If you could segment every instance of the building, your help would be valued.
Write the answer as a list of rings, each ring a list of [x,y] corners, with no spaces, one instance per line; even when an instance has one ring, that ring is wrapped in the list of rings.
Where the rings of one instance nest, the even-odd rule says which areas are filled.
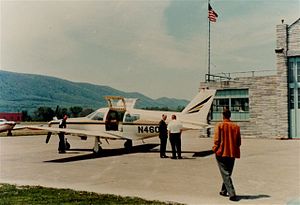
[[[6,119],[8,121],[13,121],[18,122],[22,121],[22,113],[7,113],[4,112],[0,113],[0,119]]]
[[[256,72],[244,73],[238,73],[243,75],[237,76],[221,76],[211,75],[210,78],[212,80],[200,83],[200,88],[207,87],[217,90],[216,96],[213,103],[211,115],[211,122],[213,125],[222,119],[222,111],[224,107],[229,107],[232,113],[232,120],[237,122],[241,127],[241,131],[244,136],[252,136],[266,138],[300,138],[300,18],[291,25],[284,24],[283,20],[281,24],[276,26],[276,33],[277,41],[275,50],[277,70],[274,73],[266,75],[262,75]],[[250,76],[243,76],[245,74],[250,74]]]

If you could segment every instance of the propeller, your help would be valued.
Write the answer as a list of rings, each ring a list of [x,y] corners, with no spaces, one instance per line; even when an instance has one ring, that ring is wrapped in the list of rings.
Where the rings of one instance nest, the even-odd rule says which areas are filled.
[[[58,120],[58,117],[57,117],[59,110],[59,105],[56,106],[55,114],[53,118],[53,120]]]
[[[53,132],[48,132],[47,135],[46,139],[46,143],[48,143],[51,137],[52,133]]]
[[[55,110],[55,114],[53,118],[53,120],[58,120],[57,116],[59,111],[59,105],[57,105]],[[53,132],[48,132],[47,135],[46,139],[46,143],[48,143],[50,140],[52,133]]]

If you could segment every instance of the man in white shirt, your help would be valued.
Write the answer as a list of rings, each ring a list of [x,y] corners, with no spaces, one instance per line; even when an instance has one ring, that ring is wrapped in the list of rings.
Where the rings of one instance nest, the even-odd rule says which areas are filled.
[[[171,159],[182,159],[181,154],[181,134],[183,126],[182,125],[177,119],[176,121],[176,115],[172,115],[172,119],[169,123],[167,128],[169,135],[169,137],[172,149],[172,155]],[[177,153],[177,158],[176,155],[176,151]]]

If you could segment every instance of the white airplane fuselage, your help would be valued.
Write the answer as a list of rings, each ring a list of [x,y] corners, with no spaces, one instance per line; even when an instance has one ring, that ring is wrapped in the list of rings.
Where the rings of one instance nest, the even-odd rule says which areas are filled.
[[[48,123],[49,128],[32,126],[28,127],[30,129],[37,129],[48,130],[48,132],[46,143],[48,142],[52,133],[64,133],[78,136],[85,140],[88,137],[95,137],[94,152],[101,150],[100,139],[111,140],[126,140],[124,145],[126,149],[132,147],[132,141],[141,140],[159,135],[159,124],[163,114],[167,115],[166,124],[170,121],[172,115],[176,115],[177,119],[183,124],[183,130],[192,129],[201,129],[207,127],[207,117],[215,94],[215,90],[202,89],[195,97],[185,108],[182,112],[156,111],[151,110],[135,109],[134,105],[137,99],[128,99],[116,96],[107,96],[108,107],[102,108],[99,109],[85,117],[75,118],[68,118],[66,121],[66,128],[59,128],[60,120],[54,120]]]
[[[108,132],[114,134],[123,138],[134,140],[140,140],[159,135],[159,123],[163,114],[167,115],[168,119],[166,120],[167,124],[174,113],[178,119],[181,119],[181,112],[156,111],[152,111],[136,109],[132,109],[129,111],[124,112],[114,111],[113,112],[118,114],[122,116],[122,119],[117,119],[115,123],[108,120],[109,116],[112,111],[109,108],[101,108],[96,111],[93,116],[89,117],[75,118],[67,118],[67,129],[73,129],[91,131]],[[56,120],[50,122],[49,126],[58,128],[60,122]],[[98,120],[92,119],[94,115],[95,116],[100,113],[103,113],[103,119]]]
[[[176,115],[177,119],[183,123],[183,127],[189,129],[198,129],[207,126],[207,115],[211,106],[215,92],[214,90],[202,90],[187,106],[182,112],[156,111],[152,110],[136,109],[133,107],[137,99],[126,99],[126,98],[110,96],[106,97],[109,107],[101,108],[85,117],[77,118],[67,118],[67,129],[83,130],[88,131],[99,132],[99,137],[103,133],[108,133],[112,135],[117,136],[121,139],[134,140],[140,140],[151,137],[157,136],[159,133],[159,124],[163,114],[168,115],[166,122],[167,124],[171,119],[171,115]],[[60,120],[54,120],[49,123],[49,127],[58,127]]]

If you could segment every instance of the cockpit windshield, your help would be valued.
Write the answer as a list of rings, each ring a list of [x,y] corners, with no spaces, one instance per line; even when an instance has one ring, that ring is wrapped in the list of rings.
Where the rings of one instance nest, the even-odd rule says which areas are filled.
[[[94,120],[103,121],[104,121],[104,117],[105,113],[104,112],[96,111],[92,113],[87,116],[87,118]]]

